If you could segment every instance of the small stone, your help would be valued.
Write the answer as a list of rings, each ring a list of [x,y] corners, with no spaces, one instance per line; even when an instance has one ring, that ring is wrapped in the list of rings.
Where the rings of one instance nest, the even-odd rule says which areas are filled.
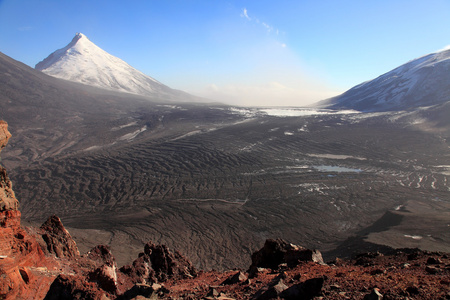
[[[210,288],[209,293],[208,291],[207,297],[215,297],[219,296],[219,292],[214,288]]]
[[[331,286],[330,284],[330,289],[333,290],[340,290],[341,288],[342,287],[336,284],[332,284]]]
[[[374,288],[370,294],[366,294],[364,298],[364,300],[379,300],[383,299],[383,295],[381,294],[377,288]]]
[[[222,284],[223,285],[227,285],[234,284],[238,283],[245,282],[248,278],[243,272],[239,271],[225,280]]]
[[[418,295],[419,293],[419,288],[416,286],[411,286],[407,288],[406,287],[406,291],[411,295]]]
[[[371,275],[375,275],[384,274],[386,273],[386,270],[376,269],[374,271],[373,269],[370,273]]]
[[[442,264],[442,261],[438,258],[430,257],[429,259],[428,257],[427,264]]]
[[[436,267],[432,266],[427,266],[425,269],[426,272],[430,274],[436,274],[442,272],[442,270]]]

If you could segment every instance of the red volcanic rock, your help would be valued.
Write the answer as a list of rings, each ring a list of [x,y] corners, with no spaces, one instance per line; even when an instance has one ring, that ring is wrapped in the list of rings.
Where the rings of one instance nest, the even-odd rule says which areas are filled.
[[[0,166],[0,211],[11,210],[17,210],[19,205],[12,188],[12,184],[7,174],[6,169]],[[11,136],[7,128],[7,123],[0,120],[0,152],[6,145],[8,141]]]
[[[174,279],[183,278],[187,278],[195,276],[197,272],[191,262],[177,251],[171,252],[167,246],[163,245],[156,245],[149,241],[144,248],[144,254],[149,256],[152,267],[156,274],[157,279],[160,281],[164,281],[169,278]]]
[[[110,251],[109,247],[102,245],[98,245],[88,252],[85,257],[94,262],[95,266],[93,270],[89,271],[87,277],[90,282],[95,282],[102,289],[108,292],[113,294],[117,293],[118,289],[118,284],[117,265],[115,259]]]
[[[47,271],[50,269],[56,269],[59,267],[58,262],[47,259],[35,237],[29,234],[20,225],[20,212],[15,210],[0,212],[1,225],[0,230],[0,299],[41,299],[45,296],[46,288],[53,280],[53,275]],[[44,272],[36,274],[34,270],[44,270]]]
[[[243,272],[240,271],[227,278],[222,284],[223,285],[235,284],[238,283],[244,282],[249,279],[248,278]]]
[[[111,265],[116,265],[115,259],[108,246],[104,245],[98,245],[92,249],[85,255],[84,256],[93,261],[97,262],[98,265],[108,264]]]
[[[281,239],[267,239],[264,245],[260,250],[253,253],[252,256],[252,264],[249,269],[250,275],[255,275],[257,271],[257,268],[269,268],[274,270],[278,269],[280,265],[285,264],[290,267],[293,267],[297,265],[302,261],[309,261],[319,263],[323,263],[322,254],[317,250],[312,250],[288,243]]]
[[[288,286],[282,281],[284,280],[275,280],[277,281],[273,282],[259,290],[252,298],[252,299],[257,300],[262,300],[279,299],[279,298],[284,291],[288,289]],[[299,298],[297,299],[301,299],[303,298]]]
[[[4,211],[0,211],[0,227],[3,228],[11,228],[15,229],[16,228],[20,228],[20,223],[21,215],[20,211],[16,210],[8,210]]]
[[[88,282],[81,276],[77,276],[59,275],[54,281],[51,285],[49,290],[47,294],[44,299],[47,300],[71,300],[75,299],[98,300],[104,300],[109,298],[106,292],[98,288],[98,286],[93,283]]]
[[[15,196],[14,192],[12,188],[12,184],[7,174],[6,169],[0,166],[0,211],[11,210],[17,210],[19,205],[18,201]]]
[[[44,292],[41,287],[44,287],[54,279],[50,276],[38,276],[33,273],[32,268],[40,268],[44,269],[56,267],[56,263],[52,263],[48,261],[34,236],[30,235],[20,225],[21,214],[18,210],[19,204],[12,189],[12,185],[4,168],[0,166],[0,299],[39,299],[43,298]],[[5,122],[0,121],[0,151],[5,147],[10,136]]]
[[[80,254],[75,241],[74,241],[69,233],[64,227],[59,217],[53,215],[45,222],[41,225],[42,237],[46,244],[48,252],[55,255],[60,258],[66,257],[67,258],[72,258],[79,257]]]
[[[128,265],[121,268],[120,271],[125,274],[131,279],[133,283],[152,283],[158,281],[164,282],[168,279],[178,279],[194,277],[197,273],[192,263],[177,251],[171,252],[167,246],[163,245],[156,245],[149,241],[144,248],[144,253],[140,254],[139,258],[134,261],[132,265]]]
[[[133,284],[141,284],[152,283],[157,281],[154,270],[152,269],[150,260],[149,256],[141,254],[140,257],[133,261],[132,265],[126,265],[120,268],[120,272],[126,275]]]
[[[163,290],[162,289],[162,286],[158,284],[155,283],[151,285],[143,284],[137,284],[127,291],[122,295],[117,298],[119,300],[142,299],[160,299],[157,295],[159,291]]]
[[[7,128],[8,126],[6,122],[2,120],[0,120],[0,151],[5,147],[8,141],[8,140],[11,136],[11,135]]]

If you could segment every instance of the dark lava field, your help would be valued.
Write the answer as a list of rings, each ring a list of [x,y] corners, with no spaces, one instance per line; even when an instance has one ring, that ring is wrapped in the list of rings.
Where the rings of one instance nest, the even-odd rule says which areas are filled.
[[[450,151],[447,132],[432,129],[420,113],[395,112],[385,113],[326,113],[298,116],[275,116],[256,109],[238,109],[224,106],[204,105],[156,105],[105,121],[97,120],[63,134],[46,137],[49,147],[40,149],[33,141],[33,134],[45,137],[46,133],[42,128],[28,129],[20,140],[14,145],[14,126],[10,126],[13,137],[4,152],[4,164],[9,170],[25,221],[39,225],[51,214],[60,216],[83,252],[100,243],[109,244],[120,265],[131,262],[147,241],[165,244],[181,252],[202,269],[217,269],[244,268],[249,265],[250,255],[269,238],[281,238],[302,246],[319,249],[329,259],[379,247],[413,247],[450,252],[450,206],[449,199]],[[18,149],[30,149],[20,153]]]

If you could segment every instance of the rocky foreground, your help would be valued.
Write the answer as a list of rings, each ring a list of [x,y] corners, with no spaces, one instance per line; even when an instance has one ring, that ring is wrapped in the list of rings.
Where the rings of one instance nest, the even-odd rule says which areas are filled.
[[[21,225],[19,206],[5,169],[0,166],[0,299],[450,299],[450,254],[423,251],[416,249],[399,249],[383,254],[378,252],[362,254],[351,260],[340,260],[324,263],[320,251],[307,249],[280,240],[267,240],[262,248],[252,255],[252,263],[247,270],[233,270],[225,272],[210,271],[206,272],[196,270],[187,258],[163,245],[158,245],[148,242],[141,253],[131,264],[118,268],[114,257],[107,246],[99,245],[81,256],[76,244],[57,216],[52,216],[39,228],[26,228]],[[6,123],[0,121],[0,150],[4,147],[10,137]]]

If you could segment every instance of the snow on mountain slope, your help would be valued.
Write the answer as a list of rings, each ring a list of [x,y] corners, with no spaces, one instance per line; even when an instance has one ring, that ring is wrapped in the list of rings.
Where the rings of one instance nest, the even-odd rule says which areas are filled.
[[[148,96],[152,96],[162,94],[181,93],[178,91],[173,90],[154,79],[135,69],[122,60],[116,57],[111,55],[94,44],[83,33],[77,33],[73,39],[67,46],[52,53],[45,59],[37,64],[35,68],[49,75],[60,78],[85,84],[113,90]]]
[[[318,105],[336,109],[353,109],[363,111],[379,111],[406,110],[414,108],[439,104],[450,101],[450,50],[444,50],[415,59],[399,67],[372,80],[365,82],[354,87],[341,95],[319,102]]]

